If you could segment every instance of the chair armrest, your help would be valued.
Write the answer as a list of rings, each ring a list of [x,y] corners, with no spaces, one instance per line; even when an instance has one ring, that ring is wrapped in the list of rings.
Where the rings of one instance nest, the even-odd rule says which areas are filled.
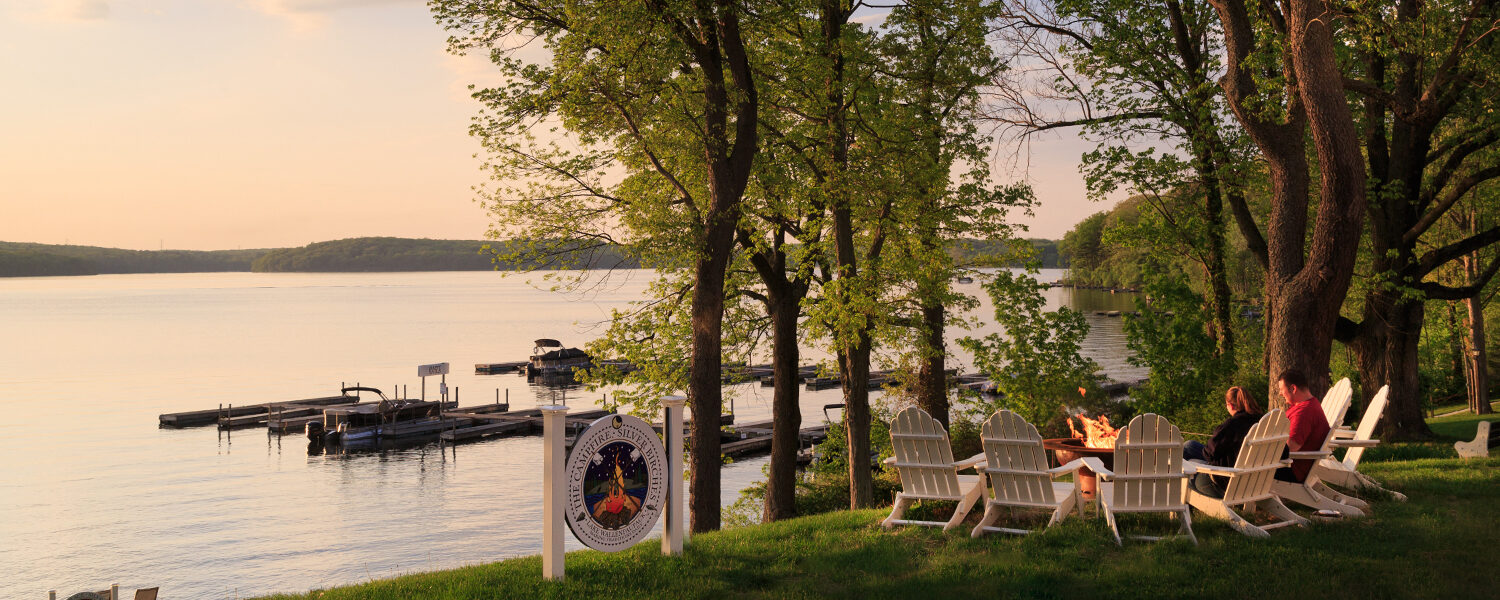
[[[977,467],[982,467],[986,462],[985,454],[982,452],[973,456],[963,460],[955,462],[954,465],[960,470]]]
[[[1187,476],[1195,475],[1199,468],[1209,466],[1209,464],[1194,460],[1184,460],[1182,468],[1183,474]]]
[[[882,461],[883,465],[892,466],[896,463],[896,457],[892,456]]]
[[[1356,435],[1356,431],[1350,428],[1341,426],[1333,429],[1331,434],[1333,439],[1347,439],[1352,438]]]
[[[1107,468],[1099,458],[1090,456],[1080,458],[1084,465],[1097,474],[1106,477],[1113,477],[1115,474],[1108,468]]]
[[[1070,472],[1075,472],[1084,466],[1082,458],[1078,458],[1057,467],[1045,471],[1055,477]]]
[[[1243,472],[1242,470],[1234,467],[1227,467],[1205,464],[1207,463],[1196,463],[1196,473],[1224,476],[1232,476]],[[1183,470],[1186,472],[1186,468]]]
[[[1379,440],[1331,440],[1330,445],[1334,447],[1340,447],[1347,448],[1352,447],[1369,448],[1377,446],[1380,442]]]
[[[1331,452],[1323,450],[1319,450],[1315,451],[1304,451],[1290,452],[1289,455],[1293,460],[1316,460],[1325,457],[1331,456]]]

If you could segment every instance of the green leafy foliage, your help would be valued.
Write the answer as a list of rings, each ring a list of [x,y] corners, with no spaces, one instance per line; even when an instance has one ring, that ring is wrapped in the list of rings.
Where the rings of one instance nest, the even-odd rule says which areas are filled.
[[[1163,276],[1151,279],[1137,303],[1138,315],[1126,315],[1124,325],[1128,348],[1134,353],[1129,359],[1130,364],[1151,368],[1147,383],[1132,393],[1132,408],[1137,412],[1163,415],[1184,430],[1204,432],[1227,416],[1223,409],[1223,393],[1236,367],[1233,357],[1217,355],[1216,341],[1205,332],[1210,320],[1202,296],[1192,290],[1182,278]]]
[[[994,322],[1005,330],[979,338],[966,337],[959,340],[961,346],[973,353],[976,367],[996,383],[999,399],[975,401],[969,409],[985,416],[999,408],[1011,409],[1046,434],[1065,431],[1066,407],[1078,405],[1086,395],[1081,396],[1079,390],[1097,389],[1094,373],[1099,369],[1094,362],[1081,356],[1078,351],[1090,327],[1082,314],[1066,307],[1050,312],[1043,310],[1045,300],[1041,292],[1044,286],[1028,275],[1001,271],[984,286],[996,307]]]

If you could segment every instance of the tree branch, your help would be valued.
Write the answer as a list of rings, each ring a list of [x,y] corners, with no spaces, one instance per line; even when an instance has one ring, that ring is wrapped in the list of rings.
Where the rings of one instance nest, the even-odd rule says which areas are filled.
[[[1440,248],[1430,251],[1422,256],[1418,265],[1418,277],[1424,277],[1446,263],[1500,241],[1500,226],[1496,226]]]
[[[1477,280],[1471,282],[1467,285],[1458,287],[1448,286],[1435,282],[1425,282],[1419,287],[1426,295],[1428,299],[1449,300],[1461,300],[1478,296],[1489,283],[1500,269],[1500,255],[1496,255]]]
[[[1477,185],[1500,176],[1500,165],[1493,165],[1487,168],[1471,173],[1448,190],[1438,202],[1424,213],[1420,221],[1403,235],[1402,239],[1403,243],[1409,246],[1415,245],[1416,240],[1441,218],[1454,204]]]

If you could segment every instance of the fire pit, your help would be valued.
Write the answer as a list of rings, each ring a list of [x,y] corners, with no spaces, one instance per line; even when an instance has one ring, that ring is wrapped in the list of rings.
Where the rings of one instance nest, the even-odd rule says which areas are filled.
[[[1100,459],[1106,467],[1113,469],[1113,448],[1098,448],[1086,447],[1084,439],[1074,438],[1052,438],[1043,440],[1044,449],[1052,450],[1058,466],[1082,457],[1091,456]],[[1097,478],[1094,472],[1085,466],[1079,470],[1077,485],[1083,497],[1087,500],[1095,499],[1097,491]]]

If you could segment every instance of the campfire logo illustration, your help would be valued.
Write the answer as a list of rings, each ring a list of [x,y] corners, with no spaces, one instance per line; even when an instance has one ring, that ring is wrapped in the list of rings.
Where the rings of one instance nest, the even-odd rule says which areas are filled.
[[[594,421],[576,439],[563,471],[566,482],[566,522],[576,538],[588,547],[608,552],[623,550],[638,542],[651,532],[661,515],[669,486],[667,478],[667,456],[660,438],[650,423],[632,415],[606,415]]]
[[[639,512],[650,488],[644,456],[635,446],[625,441],[617,441],[604,446],[591,459],[584,479],[585,501],[592,519],[605,529],[616,530],[628,525]]]

